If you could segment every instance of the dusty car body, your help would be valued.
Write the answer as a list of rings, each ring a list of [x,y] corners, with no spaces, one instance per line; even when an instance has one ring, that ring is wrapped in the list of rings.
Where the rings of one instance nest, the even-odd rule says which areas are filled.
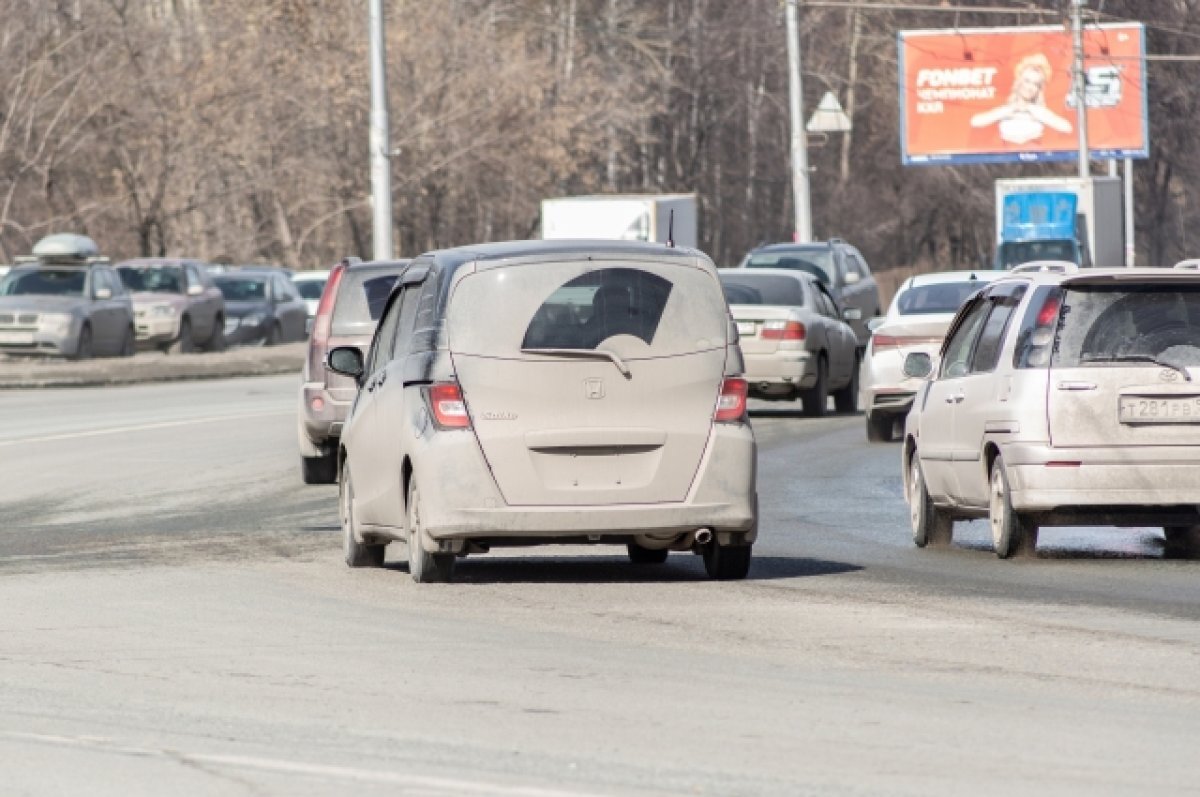
[[[1040,527],[1066,525],[1162,526],[1169,552],[1200,554],[1200,273],[1188,270],[1154,269],[1077,270],[1071,265],[1045,268],[1019,266],[972,298],[957,314],[941,351],[937,371],[918,393],[906,424],[903,470],[916,544],[949,543],[955,520],[987,516],[999,557],[1034,551]],[[906,368],[919,376],[924,355],[912,354]]]
[[[116,269],[133,300],[138,346],[144,348],[154,348],[175,353],[188,353],[199,347],[210,352],[224,349],[225,301],[202,262],[184,259],[140,258],[118,263]]]
[[[84,236],[58,234],[42,239],[34,249],[33,258],[14,267],[0,282],[0,353],[85,358],[96,356],[130,356],[136,350],[132,303],[117,274],[106,259],[97,257],[95,243]]]
[[[306,336],[307,312],[304,302],[287,276],[276,271],[237,270],[214,275],[213,280],[225,299],[225,340],[231,344],[260,344],[269,346],[304,340]]]
[[[817,277],[798,270],[756,268],[727,270],[720,272],[720,280],[738,330],[739,342],[745,361],[745,373],[751,396],[769,400],[802,400],[805,415],[822,416],[827,409],[828,398],[832,393],[838,412],[853,412],[857,409],[858,387],[857,336],[846,320],[860,317],[857,309],[842,310]]]
[[[615,241],[534,241],[466,247],[422,255],[406,268],[384,312],[365,362],[356,346],[331,349],[329,367],[359,379],[362,387],[341,435],[340,467],[343,537],[348,565],[379,565],[387,542],[404,540],[414,580],[423,581],[452,578],[456,557],[500,546],[563,542],[625,545],[634,562],[665,562],[669,549],[701,552],[711,577],[744,578],[757,532],[754,435],[746,419],[746,389],[736,337],[711,260],[695,250]]]
[[[924,381],[903,374],[903,363],[908,354],[918,352],[936,355],[959,308],[970,296],[1006,272],[980,270],[939,272],[910,277],[901,284],[885,316],[872,323],[872,334],[861,365],[859,402],[865,411],[867,439],[873,442],[890,442],[912,406],[913,399]]]
[[[325,362],[329,349],[341,346],[356,346],[365,355],[374,334],[376,324],[398,277],[409,261],[363,262],[357,258],[347,258],[332,269],[320,300],[309,339],[299,394],[298,431],[302,478],[308,485],[336,482],[338,441],[351,405],[359,391],[356,380],[327,369]]]

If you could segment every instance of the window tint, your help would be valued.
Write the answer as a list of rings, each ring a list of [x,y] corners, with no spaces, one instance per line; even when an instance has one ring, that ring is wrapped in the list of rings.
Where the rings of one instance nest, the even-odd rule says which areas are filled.
[[[1072,286],[1065,294],[1052,362],[1053,367],[1074,367],[1102,363],[1131,363],[1160,361],[1176,367],[1200,367],[1200,286],[1187,285],[1145,284],[1136,286]]]
[[[200,277],[195,267],[195,266],[189,264],[185,268],[188,287],[200,285],[202,284]]]
[[[404,295],[400,294],[393,301],[375,334],[374,343],[369,354],[369,360],[366,367],[366,374],[373,374],[391,360],[394,351]]]
[[[158,265],[146,265],[144,266],[119,266],[117,270],[120,280],[129,290],[168,293],[182,293],[184,281],[182,270],[178,266]]]
[[[902,315],[912,315],[950,313],[955,313],[970,296],[986,284],[977,280],[959,282],[922,285],[915,285],[901,293],[897,299],[897,310]]]
[[[521,345],[522,349],[552,348],[593,349],[615,335],[630,335],[652,345],[665,307],[672,290],[672,284],[664,278],[646,271],[629,268],[606,268],[586,273],[567,282],[552,293],[537,310],[527,328]]]
[[[421,285],[411,285],[406,287],[400,300],[402,303],[397,326],[394,333],[395,338],[392,355],[393,360],[410,353],[413,335],[413,325],[420,299]]]
[[[225,299],[233,301],[244,300],[262,300],[266,298],[267,281],[259,279],[218,278],[216,282],[217,286],[221,291]]]
[[[83,269],[37,269],[11,273],[0,288],[0,295],[63,295],[82,296],[85,287],[86,273]]]
[[[302,298],[310,300],[316,300],[320,299],[326,280],[306,279],[296,283],[297,290]]]
[[[997,367],[1005,331],[1015,309],[1016,301],[1008,298],[987,301],[992,308],[984,325],[973,355],[970,370],[974,373],[991,372]]]
[[[861,276],[865,278],[871,276],[871,271],[864,258],[856,249],[853,254],[854,267]]]
[[[369,334],[378,320],[402,268],[398,266],[395,270],[369,269],[349,270],[344,273],[339,286],[332,319],[332,334],[340,336]]]
[[[947,342],[942,364],[941,372],[942,378],[952,378],[962,376],[967,373],[972,350],[991,305],[984,301],[979,301],[973,305],[957,327],[953,335]]]
[[[825,286],[830,284],[834,268],[831,253],[828,249],[804,248],[777,250],[753,253],[749,256],[744,264],[748,268],[786,268],[799,270],[815,275]]]
[[[787,276],[764,274],[755,275],[742,273],[743,274],[721,274],[720,279],[728,304],[757,305],[800,306],[805,305],[802,285],[798,278]]]

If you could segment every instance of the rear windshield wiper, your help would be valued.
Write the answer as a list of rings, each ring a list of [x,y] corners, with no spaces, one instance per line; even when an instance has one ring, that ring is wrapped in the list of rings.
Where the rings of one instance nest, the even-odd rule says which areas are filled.
[[[610,360],[627,379],[631,377],[631,373],[623,360],[613,351],[601,348],[591,349],[556,348],[522,348],[520,353],[539,355],[606,359]]]
[[[1191,376],[1186,367],[1176,363],[1165,361],[1151,355],[1115,355],[1111,356],[1086,356],[1081,358],[1081,362],[1088,363],[1121,362],[1142,362],[1155,364],[1163,367],[1172,369],[1182,374],[1186,381],[1191,381]]]

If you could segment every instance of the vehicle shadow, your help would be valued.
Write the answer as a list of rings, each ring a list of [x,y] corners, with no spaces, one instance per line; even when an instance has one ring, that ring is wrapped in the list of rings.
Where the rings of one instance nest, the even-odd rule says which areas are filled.
[[[679,583],[708,581],[701,557],[684,552],[671,553],[665,564],[637,565],[622,556],[565,556],[559,555],[537,556],[482,555],[459,561],[453,581],[461,584],[537,583],[581,584],[586,583]],[[747,581],[763,581],[838,575],[863,570],[860,566],[839,562],[817,559],[765,555],[753,557]],[[386,563],[385,568],[408,573],[408,564],[400,560]]]
[[[797,403],[795,407],[766,408],[762,407],[749,409],[748,413],[751,418],[759,417],[764,418],[798,418],[820,420],[806,415]],[[822,418],[847,417],[860,417],[864,414],[861,410],[852,412],[839,412],[829,409]]]

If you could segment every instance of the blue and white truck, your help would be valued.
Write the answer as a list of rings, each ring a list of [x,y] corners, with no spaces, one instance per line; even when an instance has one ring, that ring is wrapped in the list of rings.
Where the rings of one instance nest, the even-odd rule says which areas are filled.
[[[1004,270],[1035,260],[1067,260],[1083,267],[1122,268],[1124,260],[1121,181],[1115,177],[1072,177],[996,179],[996,247],[994,268]]]

